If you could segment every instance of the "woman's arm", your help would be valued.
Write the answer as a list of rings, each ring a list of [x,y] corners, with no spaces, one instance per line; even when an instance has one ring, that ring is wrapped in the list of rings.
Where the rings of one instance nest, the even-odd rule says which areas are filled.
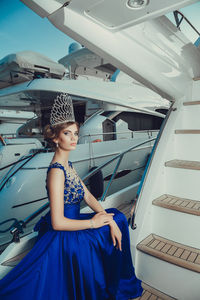
[[[87,204],[93,211],[99,213],[97,212],[102,212],[106,213],[106,212],[99,202],[97,200],[90,192],[82,181],[81,179],[81,184],[83,185],[84,191],[84,199]]]
[[[92,210],[98,213],[99,212],[103,212],[101,213],[108,214],[97,200],[89,191],[83,182],[81,181],[82,184],[84,189],[85,194],[84,199],[85,201]],[[121,242],[122,236],[121,232],[118,226],[114,220],[111,220],[108,225],[110,226],[111,233],[111,237],[113,242],[113,245],[118,247],[117,248],[121,251],[122,249]]]
[[[54,230],[72,231],[77,230],[82,230],[92,228],[96,228],[101,227],[108,224],[112,221],[113,214],[108,214],[106,215],[102,213],[96,215],[90,220],[77,220],[66,218],[64,215],[64,176],[63,171],[59,169],[54,168],[49,171],[47,180],[47,184],[49,193],[50,207],[51,218],[52,226]]]

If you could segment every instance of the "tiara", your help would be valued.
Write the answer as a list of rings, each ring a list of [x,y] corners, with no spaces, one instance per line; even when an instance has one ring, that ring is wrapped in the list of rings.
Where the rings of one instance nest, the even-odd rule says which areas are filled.
[[[75,120],[73,106],[71,97],[67,94],[66,93],[62,93],[55,98],[54,103],[51,110],[50,121],[50,123],[52,126],[67,122],[75,122]]]

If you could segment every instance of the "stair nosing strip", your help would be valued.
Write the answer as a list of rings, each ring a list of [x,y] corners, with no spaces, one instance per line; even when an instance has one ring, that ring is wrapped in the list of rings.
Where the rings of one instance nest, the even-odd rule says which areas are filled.
[[[200,77],[198,76],[196,77],[195,78],[194,76],[193,81],[197,81],[200,80]]]
[[[200,129],[176,129],[175,132],[175,134],[200,134]]]
[[[180,160],[175,159],[173,160],[172,160],[165,162],[165,167],[177,168],[182,169],[197,170],[197,171],[200,170],[200,165],[200,161],[196,161]],[[199,165],[198,167],[193,166],[189,165],[186,165],[186,164],[182,166],[181,167],[180,163],[198,163]],[[169,165],[167,164],[171,164],[169,163],[173,164],[174,161],[175,165]]]
[[[187,106],[200,105],[200,101],[199,100],[197,101],[188,101],[182,103],[184,104],[182,105]]]

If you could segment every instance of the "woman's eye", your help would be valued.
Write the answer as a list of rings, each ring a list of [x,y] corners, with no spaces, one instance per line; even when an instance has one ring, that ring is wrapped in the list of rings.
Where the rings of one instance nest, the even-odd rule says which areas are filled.
[[[71,133],[67,132],[64,132],[65,135],[69,135]]]
[[[77,132],[76,131],[74,135],[76,136],[79,136],[79,133]]]

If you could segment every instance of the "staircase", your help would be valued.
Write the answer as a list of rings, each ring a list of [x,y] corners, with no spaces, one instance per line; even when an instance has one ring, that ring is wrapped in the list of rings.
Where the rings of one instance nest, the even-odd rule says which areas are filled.
[[[171,297],[182,300],[200,300],[200,101],[183,102],[177,109],[176,116],[173,120],[174,124],[168,126],[168,137],[160,137],[166,140],[158,151],[163,151],[164,160],[160,163],[163,166],[157,166],[157,175],[154,161],[156,161],[156,153],[148,176],[146,182],[146,188],[150,191],[145,191],[145,184],[143,189],[143,193],[140,200],[146,202],[146,212],[143,204],[143,223],[136,222],[140,227],[138,242],[136,246],[136,268],[137,274],[141,280]],[[158,184],[151,182],[154,177]],[[152,193],[150,189],[150,180],[152,185]],[[151,200],[148,205],[148,195]],[[141,218],[141,208],[139,213]]]

